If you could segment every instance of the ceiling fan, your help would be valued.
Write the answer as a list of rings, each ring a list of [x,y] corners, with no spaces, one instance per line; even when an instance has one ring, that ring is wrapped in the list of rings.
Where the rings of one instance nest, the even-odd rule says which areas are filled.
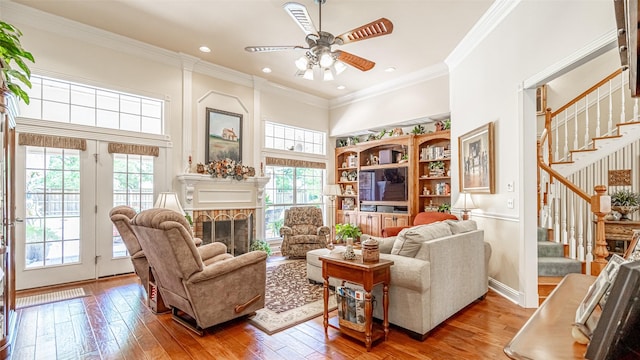
[[[315,0],[319,5],[319,30],[316,29],[304,5],[289,1],[282,6],[285,10],[305,33],[307,46],[249,46],[244,49],[249,52],[269,52],[301,49],[307,52],[295,62],[298,69],[297,75],[312,80],[314,67],[319,67],[322,71],[324,80],[332,80],[334,75],[340,73],[346,69],[345,63],[362,71],[367,71],[375,67],[375,62],[341,50],[332,51],[332,45],[341,45],[389,34],[393,31],[393,23],[384,17],[339,35],[335,36],[328,32],[322,31],[322,6],[327,0]]]

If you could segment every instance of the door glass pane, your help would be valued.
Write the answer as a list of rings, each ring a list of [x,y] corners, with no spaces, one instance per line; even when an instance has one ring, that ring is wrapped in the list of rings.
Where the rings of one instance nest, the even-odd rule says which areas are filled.
[[[27,268],[33,268],[76,263],[80,261],[79,255],[80,233],[80,154],[78,150],[35,147],[27,147],[25,204],[26,212],[26,234],[25,263]]]
[[[125,205],[132,207],[137,212],[153,207],[153,171],[154,157],[148,156],[118,154],[114,154],[113,169],[113,196],[114,206]],[[114,258],[130,256],[117,230],[113,225],[112,232],[112,255]]]

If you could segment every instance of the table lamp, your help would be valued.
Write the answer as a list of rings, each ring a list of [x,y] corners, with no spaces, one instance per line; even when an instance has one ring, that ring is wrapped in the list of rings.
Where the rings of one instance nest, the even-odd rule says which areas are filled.
[[[455,209],[461,209],[462,213],[462,220],[469,220],[469,213],[472,209],[476,209],[478,207],[474,203],[469,193],[464,192],[460,193],[453,207]]]
[[[184,216],[185,213],[179,201],[176,193],[172,192],[161,192],[156,200],[155,205],[154,203],[154,208],[164,208],[174,210]]]

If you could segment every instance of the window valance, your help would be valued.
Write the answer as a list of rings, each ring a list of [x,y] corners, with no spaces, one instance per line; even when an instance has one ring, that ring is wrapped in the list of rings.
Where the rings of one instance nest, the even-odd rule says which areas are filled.
[[[287,159],[271,157],[266,157],[265,160],[267,166],[271,165],[293,167],[322,169],[326,169],[326,164],[321,162],[308,161],[302,160],[291,159]]]
[[[45,147],[71,149],[85,151],[87,147],[86,139],[68,137],[27,133],[20,133],[18,137],[18,145]]]
[[[151,156],[158,157],[159,155],[159,146],[142,145],[119,143],[108,143],[108,153],[115,153],[137,155]]]

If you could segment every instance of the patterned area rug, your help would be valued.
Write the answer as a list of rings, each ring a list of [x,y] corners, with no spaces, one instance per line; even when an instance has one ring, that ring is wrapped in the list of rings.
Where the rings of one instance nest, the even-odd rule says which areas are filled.
[[[322,315],[323,311],[323,286],[310,284],[306,276],[306,260],[292,260],[271,265],[267,267],[267,279],[265,299],[265,308],[257,311],[255,316],[250,319],[250,323],[270,335]],[[332,291],[329,300],[329,311],[336,309],[336,300]]]
[[[39,305],[78,298],[88,296],[82,288],[75,288],[73,289],[65,290],[30,296],[20,297],[16,297],[16,308],[20,309],[21,308]]]

